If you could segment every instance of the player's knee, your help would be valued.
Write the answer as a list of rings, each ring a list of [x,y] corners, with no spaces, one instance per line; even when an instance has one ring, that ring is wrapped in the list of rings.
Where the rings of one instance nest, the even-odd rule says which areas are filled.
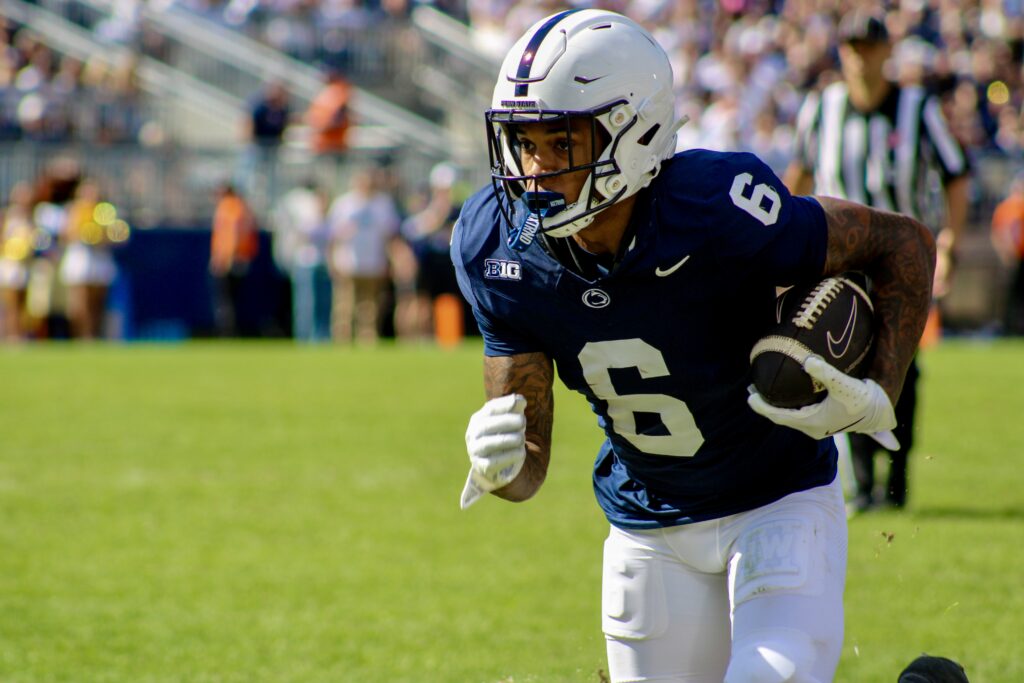
[[[816,652],[812,639],[804,633],[793,630],[770,632],[758,638],[734,644],[724,683],[816,683],[811,672],[816,658]]]

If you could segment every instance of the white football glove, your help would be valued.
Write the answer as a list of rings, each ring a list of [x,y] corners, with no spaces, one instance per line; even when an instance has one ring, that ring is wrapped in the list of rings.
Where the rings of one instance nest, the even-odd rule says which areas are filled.
[[[461,508],[466,509],[483,495],[506,485],[516,478],[523,466],[526,455],[525,440],[526,420],[524,412],[527,402],[520,394],[509,394],[486,402],[483,407],[471,416],[465,436],[470,463],[470,470],[460,501]]]
[[[796,409],[779,408],[771,405],[751,386],[748,403],[755,412],[778,424],[798,430],[815,439],[823,439],[840,432],[859,432],[868,434],[885,447],[895,451],[899,446],[891,431],[897,424],[892,403],[884,390],[872,380],[861,380],[845,374],[826,362],[820,356],[812,355],[803,364],[804,370],[827,389],[827,396],[821,402]]]

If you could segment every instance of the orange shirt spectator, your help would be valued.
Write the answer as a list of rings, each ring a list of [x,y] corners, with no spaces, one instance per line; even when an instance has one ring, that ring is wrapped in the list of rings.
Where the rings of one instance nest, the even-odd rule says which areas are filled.
[[[306,122],[311,130],[311,146],[314,152],[318,154],[345,152],[348,148],[348,135],[351,124],[351,118],[349,109],[352,87],[339,72],[333,71],[328,74],[325,86],[315,97],[306,113]]]
[[[1024,336],[1024,174],[1019,174],[1012,184],[1009,194],[997,207],[992,217],[991,232],[991,241],[1000,258],[1010,271],[1010,276],[1004,302],[1003,321],[1003,331],[1005,335]]]
[[[992,220],[992,240],[997,251],[1007,265],[1011,265],[1017,261],[1024,260],[1024,179],[1019,179],[1014,184],[1009,195],[995,209]]]
[[[258,238],[255,219],[245,200],[228,184],[220,189],[220,197],[216,206],[212,225],[210,270],[217,275],[222,275],[234,270],[244,270],[255,257],[258,250]]]

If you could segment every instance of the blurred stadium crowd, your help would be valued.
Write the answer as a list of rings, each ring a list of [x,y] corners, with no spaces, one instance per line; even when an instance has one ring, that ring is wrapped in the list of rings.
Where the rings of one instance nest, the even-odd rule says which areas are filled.
[[[59,54],[32,34],[11,22],[0,24],[0,140],[25,140],[47,142],[67,142],[77,139],[107,143],[137,141],[143,122],[140,95],[135,81],[134,62],[130,53],[125,53],[112,62],[102,55],[85,63],[73,57]]]
[[[418,339],[457,334],[443,249],[460,199],[486,178],[486,148],[453,145],[451,152],[412,164],[395,143],[376,144],[360,125],[360,92],[394,95],[400,105],[453,130],[480,123],[499,61],[515,37],[538,19],[570,6],[594,6],[623,12],[648,27],[673,58],[679,112],[691,118],[680,134],[680,147],[754,151],[780,174],[791,159],[795,118],[805,95],[838,79],[836,32],[838,16],[855,5],[881,8],[896,46],[889,76],[900,83],[920,83],[940,94],[946,116],[971,159],[973,171],[968,264],[999,273],[961,283],[967,324],[993,331],[1016,331],[1002,316],[1017,305],[1007,293],[1024,253],[1019,195],[1024,185],[1010,183],[1024,166],[1024,3],[1019,0],[905,0],[874,3],[837,0],[607,0],[569,3],[537,0],[165,0],[10,0],[67,16],[107,49],[84,57],[48,43],[45,35],[0,11],[0,191],[4,192],[2,265],[4,337],[127,335],[124,326],[104,330],[79,320],[63,262],[87,241],[90,255],[112,253],[111,270],[102,272],[103,297],[128,272],[143,278],[134,262],[147,231],[181,224],[210,231],[204,239],[191,241],[205,267],[188,272],[209,282],[201,290],[210,320],[188,326],[187,334],[290,334],[309,341],[373,339],[382,334]],[[207,171],[200,144],[173,138],[158,101],[143,94],[137,74],[147,58],[178,67],[189,55],[150,24],[152,12],[184,12],[197,27],[208,24],[242,35],[274,53],[332,74],[314,97],[299,97],[297,79],[267,78],[247,96],[230,148],[230,168]],[[417,65],[434,59],[417,18],[425,9],[442,16],[463,35],[485,79],[469,82],[476,99],[434,86],[434,100],[402,99],[405,83],[425,80]],[[123,191],[147,174],[134,171],[139,149],[165,162],[191,144],[197,151],[180,162],[191,181],[172,192],[164,175],[135,194],[165,196],[159,211]],[[289,306],[266,302],[267,317],[240,314],[268,291],[252,284],[261,258]],[[82,186],[92,207],[111,206],[121,222],[116,230],[82,230]],[[89,150],[122,149],[97,183],[89,180],[105,151],[80,154],[73,172],[58,152],[83,146]],[[377,64],[397,46],[405,57],[383,72]],[[182,203],[201,207],[181,221],[166,217]],[[35,145],[31,165],[10,161],[27,145]],[[139,292],[114,298],[124,306],[140,308]]]
[[[779,170],[789,158],[793,120],[807,90],[821,88],[839,78],[836,54],[836,25],[843,8],[874,4],[817,0],[764,1],[741,0],[661,2],[650,0],[639,2],[605,2],[596,4],[621,11],[648,27],[672,57],[681,110],[696,124],[684,129],[683,146],[754,150]],[[901,83],[922,83],[943,95],[947,115],[963,144],[975,150],[995,150],[1017,159],[1024,148],[1022,118],[1021,61],[1024,33],[1021,3],[1014,1],[914,0],[884,3],[887,25],[896,47],[890,77]],[[560,3],[540,2],[514,3],[489,2],[486,15],[474,18],[481,27],[480,46],[491,45],[500,54],[509,44],[509,40]]]

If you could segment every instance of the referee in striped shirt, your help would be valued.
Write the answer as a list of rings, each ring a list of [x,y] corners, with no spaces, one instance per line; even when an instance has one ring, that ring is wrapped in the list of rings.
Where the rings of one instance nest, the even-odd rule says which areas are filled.
[[[912,216],[930,227],[937,234],[938,258],[933,294],[937,299],[948,291],[957,246],[966,219],[968,163],[962,148],[951,134],[942,113],[938,99],[919,86],[901,86],[887,79],[883,69],[893,50],[883,18],[860,9],[842,17],[838,31],[840,61],[843,79],[808,97],[798,115],[794,161],[786,171],[784,181],[792,193],[829,195]],[[852,506],[860,512],[880,503],[902,508],[907,500],[907,459],[913,443],[913,426],[919,370],[915,361],[909,369],[902,393],[896,404],[898,450],[890,451],[890,471],[883,501],[874,499],[874,457],[880,446],[867,435],[850,435],[850,449],[857,491]]]

